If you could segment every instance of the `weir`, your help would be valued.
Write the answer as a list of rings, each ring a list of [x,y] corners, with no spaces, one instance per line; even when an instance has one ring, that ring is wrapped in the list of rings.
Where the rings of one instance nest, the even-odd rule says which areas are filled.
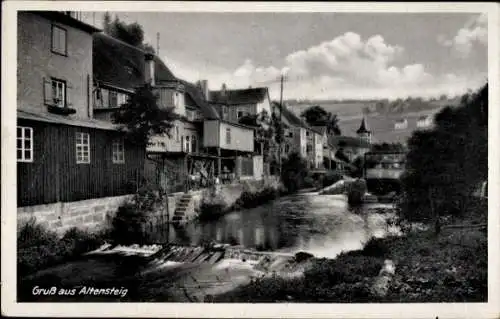
[[[108,246],[89,253],[89,255],[114,254],[122,254],[143,256],[148,262],[145,268],[151,271],[166,264],[175,265],[185,264],[186,265],[215,265],[224,261],[232,261],[232,263],[240,263],[248,265],[256,270],[264,272],[290,273],[303,270],[306,263],[315,257],[310,254],[302,252],[294,254],[275,252],[262,252],[244,248],[240,246],[234,246],[219,244],[203,246],[189,246],[170,243],[162,246],[159,245],[127,247],[120,246],[114,247]]]

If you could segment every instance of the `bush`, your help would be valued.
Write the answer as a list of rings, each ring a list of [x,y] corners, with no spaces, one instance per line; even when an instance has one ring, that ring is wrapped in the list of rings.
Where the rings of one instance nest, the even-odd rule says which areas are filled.
[[[332,172],[327,172],[329,173],[325,174],[322,180],[322,187],[324,188],[334,184],[339,181],[343,179],[343,176],[340,174]]]
[[[309,175],[309,171],[308,166],[305,160],[297,153],[292,153],[282,163],[281,180],[283,184],[287,189],[287,193],[294,193],[302,188],[307,187],[306,179]],[[312,187],[313,183],[310,179],[308,183],[312,185],[308,187]]]
[[[350,183],[348,191],[348,201],[349,205],[354,206],[358,206],[362,204],[363,202],[363,197],[366,192],[367,188],[366,183],[363,179],[359,179]]]
[[[363,249],[362,250],[362,254],[366,256],[379,257],[386,257],[389,252],[389,250],[386,244],[385,243],[384,239],[372,237],[365,245]]]
[[[36,220],[31,220],[21,228],[18,234],[18,251],[17,256],[18,272],[21,277],[37,271],[77,257],[83,254],[99,247],[103,242],[103,234],[94,234],[74,228],[67,231],[61,238],[54,232],[48,230],[34,221]]]
[[[138,243],[142,244],[145,239],[143,228],[146,222],[145,212],[138,209],[138,205],[135,203],[126,203],[120,206],[112,222],[112,227],[111,236],[116,245],[117,244],[128,245]]]
[[[219,218],[224,215],[227,211],[224,204],[222,203],[216,203],[202,202],[200,206],[200,212],[198,216],[199,221],[206,221],[215,220]]]
[[[147,236],[145,229],[148,219],[148,215],[158,209],[160,209],[164,199],[164,194],[162,190],[154,188],[147,184],[144,184],[137,192],[131,202],[124,203],[118,210],[112,221],[111,237],[115,244],[129,245],[132,244],[143,244],[147,243]]]

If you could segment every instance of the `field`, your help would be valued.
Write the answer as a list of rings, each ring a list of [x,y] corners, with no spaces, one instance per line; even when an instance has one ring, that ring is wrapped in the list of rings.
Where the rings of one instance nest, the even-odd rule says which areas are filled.
[[[376,143],[389,142],[387,143],[405,142],[417,128],[416,121],[421,116],[432,116],[438,112],[447,102],[435,101],[433,107],[426,110],[416,112],[410,111],[399,113],[380,114],[374,113],[366,115],[367,124],[372,133],[372,141]],[[375,102],[351,102],[347,103],[341,102],[323,102],[319,104],[327,111],[337,115],[339,119],[339,125],[343,135],[352,136],[356,135],[356,131],[359,127],[361,119],[363,115],[363,108]],[[307,108],[312,105],[318,105],[318,103],[311,102],[310,104],[290,104],[289,109],[298,115]],[[395,129],[393,124],[402,119],[407,119],[407,128],[403,129]]]

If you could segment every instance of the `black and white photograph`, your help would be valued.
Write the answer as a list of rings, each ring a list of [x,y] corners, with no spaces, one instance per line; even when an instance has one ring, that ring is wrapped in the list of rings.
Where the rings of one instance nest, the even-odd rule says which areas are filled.
[[[94,2],[95,6],[77,2],[21,2],[13,6],[6,1],[2,31],[2,96],[2,141],[2,269],[2,312],[7,315],[42,309],[65,307],[65,316],[108,314],[139,315],[128,303],[141,303],[142,317],[155,313],[144,310],[153,303],[158,314],[222,317],[314,314],[330,317],[352,315],[427,318],[462,317],[498,318],[498,204],[494,195],[498,190],[498,91],[498,5],[494,3],[420,4],[391,4],[365,3],[348,9],[332,4],[283,3],[179,2]],[[390,307],[404,307],[393,314]]]

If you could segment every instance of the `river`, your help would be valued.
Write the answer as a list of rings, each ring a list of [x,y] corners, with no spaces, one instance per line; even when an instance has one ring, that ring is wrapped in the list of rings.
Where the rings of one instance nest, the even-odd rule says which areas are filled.
[[[349,208],[345,199],[338,195],[319,195],[315,193],[304,193],[280,198],[256,208],[231,213],[215,221],[209,222],[194,222],[180,228],[171,226],[160,227],[150,233],[151,243],[175,243],[189,245],[197,245],[209,242],[227,243],[257,250],[291,253],[302,251],[311,253],[317,257],[335,258],[340,252],[359,249],[372,236],[385,236],[389,230],[385,221],[390,214],[371,213],[367,206],[353,213]],[[23,279],[18,290],[20,300],[29,301],[168,301],[184,301],[203,300],[205,295],[222,293],[249,282],[251,276],[255,275],[255,269],[247,263],[227,261],[209,265],[196,265],[161,262],[159,267],[144,267],[140,260],[117,256],[100,257],[84,256],[83,258],[44,270]],[[52,287],[54,286],[80,290],[82,286],[107,288],[112,287],[121,287],[128,290],[125,297],[98,297],[87,295],[60,296],[54,295],[42,296],[33,294],[34,287]],[[210,283],[202,289],[199,282]]]
[[[198,245],[209,242],[226,243],[252,249],[293,253],[300,251],[306,251],[320,257],[333,257],[343,250],[353,250],[361,248],[363,243],[372,236],[384,236],[387,230],[385,221],[386,215],[369,213],[363,208],[357,212],[351,210],[344,199],[338,195],[320,195],[314,192],[283,197],[274,201],[255,208],[230,213],[215,221],[207,222],[194,222],[181,227],[168,226],[160,228],[150,234],[151,241],[155,243],[163,243],[168,242],[191,245]]]

